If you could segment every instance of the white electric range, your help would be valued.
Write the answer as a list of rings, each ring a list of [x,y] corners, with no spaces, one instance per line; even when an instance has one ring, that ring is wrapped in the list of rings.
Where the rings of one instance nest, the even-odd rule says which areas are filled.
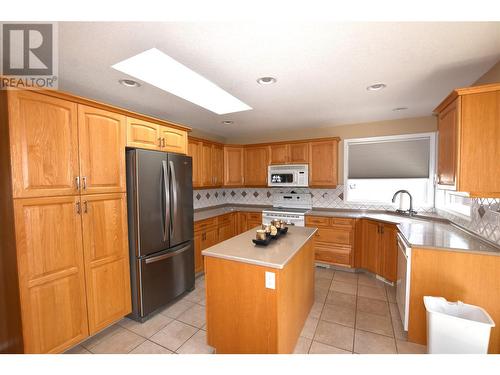
[[[273,208],[267,209],[262,211],[262,220],[263,224],[269,224],[272,220],[277,219],[283,220],[288,225],[301,226],[305,226],[305,213],[312,209],[312,198],[310,193],[273,193]]]

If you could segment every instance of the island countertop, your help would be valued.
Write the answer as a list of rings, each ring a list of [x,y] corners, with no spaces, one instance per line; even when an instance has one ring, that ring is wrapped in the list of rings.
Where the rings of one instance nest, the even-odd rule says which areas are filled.
[[[278,269],[283,269],[285,266],[302,247],[310,240],[317,230],[317,228],[305,227],[298,227],[290,226],[287,233],[281,236],[276,240],[271,240],[268,246],[257,246],[252,241],[255,237],[256,231],[259,227],[254,228],[204,250],[202,256],[214,257]]]

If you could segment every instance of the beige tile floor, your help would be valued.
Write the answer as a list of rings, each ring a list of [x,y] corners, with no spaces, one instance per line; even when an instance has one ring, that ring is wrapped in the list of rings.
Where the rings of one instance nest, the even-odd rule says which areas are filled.
[[[426,352],[426,347],[408,342],[404,333],[395,300],[395,289],[369,275],[338,271],[317,267],[315,275],[315,302],[307,319],[295,349],[295,354],[349,354],[353,353],[392,354],[420,354]],[[209,354],[215,351],[206,344],[204,276],[197,278],[195,290],[168,306],[146,322],[141,324],[126,318],[66,352],[73,354],[109,353],[124,354]]]

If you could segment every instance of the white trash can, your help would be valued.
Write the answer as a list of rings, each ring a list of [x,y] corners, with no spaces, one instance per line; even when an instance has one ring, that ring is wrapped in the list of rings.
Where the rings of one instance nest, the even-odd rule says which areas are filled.
[[[494,322],[486,311],[482,307],[467,304],[460,302],[448,302],[444,297],[438,297],[424,296],[424,304],[427,311],[427,349],[429,354],[487,354],[491,328],[495,326]]]

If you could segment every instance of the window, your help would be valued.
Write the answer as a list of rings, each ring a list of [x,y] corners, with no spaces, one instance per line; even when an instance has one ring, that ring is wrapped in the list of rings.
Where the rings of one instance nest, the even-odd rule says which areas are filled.
[[[434,203],[434,191],[435,133],[421,133],[408,135],[377,137],[358,139],[349,139],[344,141],[344,195],[347,202],[354,203],[361,203],[392,204],[392,197],[395,192],[402,189],[407,190],[412,194],[414,207],[432,207]],[[401,203],[407,209],[407,196],[399,198]]]
[[[436,207],[452,213],[456,215],[457,214],[466,218],[470,218],[471,214],[471,199],[466,192],[464,193],[446,190],[438,190],[436,194]]]

